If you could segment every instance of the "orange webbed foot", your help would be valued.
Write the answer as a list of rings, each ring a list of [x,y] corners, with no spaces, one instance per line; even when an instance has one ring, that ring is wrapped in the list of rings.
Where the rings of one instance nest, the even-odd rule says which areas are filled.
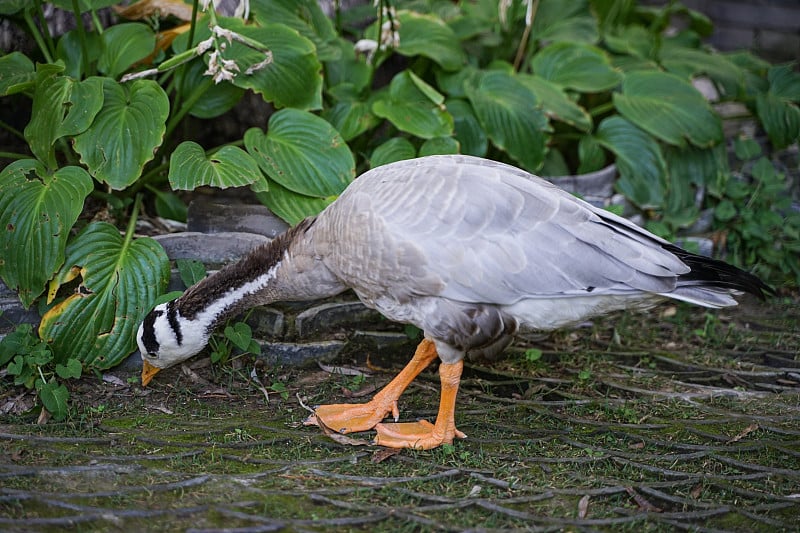
[[[399,417],[399,412],[396,400],[383,401],[377,398],[365,404],[343,404],[323,405],[316,408],[314,413],[304,421],[304,425],[319,425],[319,421],[330,429],[343,434],[370,430],[391,413],[396,421]]]
[[[457,429],[454,424],[448,424],[440,428],[426,420],[421,420],[417,422],[378,424],[375,428],[378,434],[375,439],[376,444],[392,448],[409,448],[426,450],[438,447],[444,444],[452,444],[454,438],[466,438],[465,434]]]
[[[321,422],[325,427],[340,433],[347,433],[365,431],[373,428],[391,412],[395,421],[399,419],[398,399],[412,381],[438,356],[433,342],[426,339],[419,344],[413,357],[406,367],[369,402],[364,404],[345,404],[323,405],[316,408],[314,414],[304,421],[304,425],[317,425]]]

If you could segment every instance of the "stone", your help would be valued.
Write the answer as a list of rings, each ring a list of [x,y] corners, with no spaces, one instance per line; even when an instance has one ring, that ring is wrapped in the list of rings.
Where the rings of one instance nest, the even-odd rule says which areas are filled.
[[[359,301],[349,302],[330,302],[312,307],[298,314],[295,319],[295,326],[298,337],[303,338],[322,336],[344,329],[362,328],[366,325],[376,325],[382,321],[386,324],[389,324],[380,313],[367,307]]]
[[[604,207],[608,205],[611,198],[614,194],[613,188],[617,172],[615,163],[595,172],[578,175],[562,176],[548,176],[543,178],[547,180],[570,193],[578,195],[586,201],[598,207]]]
[[[41,319],[36,311],[35,306],[28,309],[24,308],[19,299],[16,291],[12,290],[0,280],[0,335],[14,331],[18,325],[25,323],[37,325]]]
[[[18,298],[15,296],[11,298],[0,298],[0,333],[9,333],[15,330],[18,325],[25,323],[37,325],[40,319],[38,314],[34,308],[26,309],[23,307]]]
[[[326,341],[303,343],[262,343],[262,354],[258,357],[270,365],[277,365],[298,367],[309,366],[319,361],[329,361],[335,358],[342,350],[347,343],[341,341],[330,340]]]
[[[269,238],[273,238],[285,232],[289,226],[286,222],[276,216],[266,207],[260,204],[228,203],[201,197],[191,201],[188,210],[188,231],[206,233],[241,232],[264,235]]]
[[[415,348],[419,340],[412,339],[404,333],[394,332],[357,330],[350,338],[346,351],[347,353],[362,352],[392,356],[404,357],[408,359],[411,357]]]
[[[170,260],[181,259],[196,259],[208,265],[228,264],[241,258],[255,248],[270,241],[268,237],[252,233],[234,232],[227,232],[208,234],[193,232],[184,232],[161,235],[153,237],[165,250]]]
[[[286,324],[284,313],[271,307],[263,306],[259,306],[252,309],[246,322],[251,328],[255,337],[269,339],[273,339],[281,337],[285,334]]]

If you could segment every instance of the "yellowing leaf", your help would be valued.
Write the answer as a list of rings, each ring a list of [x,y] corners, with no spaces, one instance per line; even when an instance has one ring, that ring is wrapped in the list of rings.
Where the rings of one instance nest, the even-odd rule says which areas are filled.
[[[75,293],[53,307],[43,315],[39,330],[40,337],[50,343],[57,363],[64,363],[70,358],[77,358],[86,368],[107,369],[117,364],[135,349],[135,333],[140,322],[159,294],[165,289],[169,274],[169,263],[164,251],[155,240],[142,238],[130,241],[122,237],[116,227],[101,222],[88,225],[67,247],[65,265],[56,277],[59,282],[69,279],[79,268],[81,275],[81,282]]]
[[[192,13],[192,6],[180,0],[141,0],[128,6],[113,6],[113,9],[121,16],[130,20],[134,20],[151,19],[154,15],[164,18],[171,15],[181,20],[190,21]]]

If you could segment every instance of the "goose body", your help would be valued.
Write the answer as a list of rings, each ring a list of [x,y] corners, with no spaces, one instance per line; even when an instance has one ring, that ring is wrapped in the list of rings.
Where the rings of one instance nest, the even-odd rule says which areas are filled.
[[[496,353],[506,347],[520,329],[550,330],[622,308],[647,308],[668,297],[714,308],[737,305],[733,296],[742,290],[762,297],[770,289],[756,277],[723,262],[691,254],[620,217],[582,201],[542,179],[509,165],[469,156],[432,156],[378,167],[360,176],[322,213],[303,222],[235,264],[189,288],[180,298],[156,307],[141,324],[137,338],[144,362],[143,383],[148,382],[156,371],[186,360],[203,349],[216,325],[247,308],[276,301],[319,299],[352,289],[364,303],[393,320],[417,325],[426,335],[410,364],[368,404],[320,406],[311,421],[345,432],[376,428],[380,445],[430,448],[463,435],[455,428],[453,411],[463,357],[470,352]],[[379,424],[388,413],[398,415],[397,400],[410,381],[435,358],[441,358],[442,396],[437,423]]]

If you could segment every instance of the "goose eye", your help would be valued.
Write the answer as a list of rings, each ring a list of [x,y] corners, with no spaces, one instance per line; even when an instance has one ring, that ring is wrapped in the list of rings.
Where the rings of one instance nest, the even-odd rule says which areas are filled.
[[[148,352],[147,355],[150,358],[157,359],[158,357],[158,353],[152,352]]]

